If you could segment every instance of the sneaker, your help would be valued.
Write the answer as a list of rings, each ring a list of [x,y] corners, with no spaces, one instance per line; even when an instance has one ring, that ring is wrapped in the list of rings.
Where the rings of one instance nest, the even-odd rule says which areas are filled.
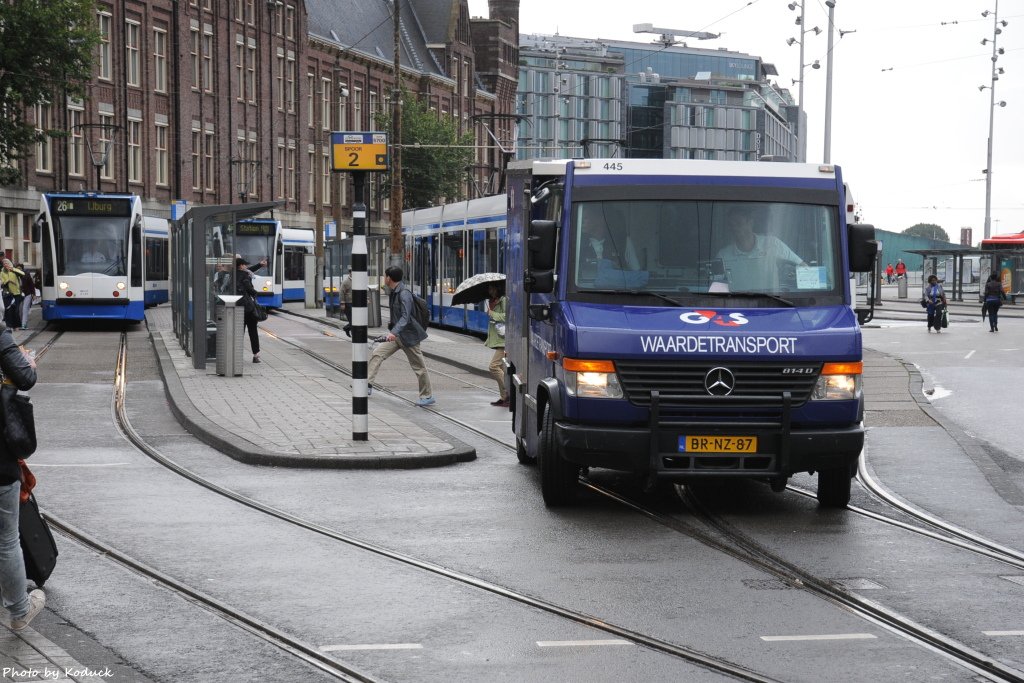
[[[258,355],[257,355],[253,357],[253,363],[260,363],[262,362]]]
[[[499,399],[490,403],[490,405],[498,407],[508,407],[509,403],[507,399]]]
[[[19,618],[12,618],[11,623],[11,629],[15,631],[20,631],[26,627],[42,610],[45,604],[45,595],[43,591],[39,589],[35,589],[29,594],[30,602],[30,607],[27,613]]]
[[[422,398],[417,401],[417,406],[424,407],[429,406],[435,404],[435,400],[431,395],[430,397]]]

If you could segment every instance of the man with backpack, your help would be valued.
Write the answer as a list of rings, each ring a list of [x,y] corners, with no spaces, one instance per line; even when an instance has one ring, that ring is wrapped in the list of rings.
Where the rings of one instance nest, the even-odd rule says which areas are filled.
[[[385,270],[384,282],[389,291],[390,320],[386,340],[375,348],[368,362],[368,383],[372,384],[382,362],[401,349],[406,355],[419,384],[419,399],[416,404],[423,407],[435,404],[431,389],[430,379],[426,369],[420,344],[427,336],[425,326],[419,319],[415,297],[402,281],[404,274],[400,267],[392,266]]]

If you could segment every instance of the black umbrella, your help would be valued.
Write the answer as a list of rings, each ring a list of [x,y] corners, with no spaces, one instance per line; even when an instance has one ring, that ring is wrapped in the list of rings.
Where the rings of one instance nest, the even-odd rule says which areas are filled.
[[[451,300],[451,305],[474,304],[488,298],[488,286],[495,282],[504,282],[506,277],[503,273],[482,273],[469,277],[458,286]]]

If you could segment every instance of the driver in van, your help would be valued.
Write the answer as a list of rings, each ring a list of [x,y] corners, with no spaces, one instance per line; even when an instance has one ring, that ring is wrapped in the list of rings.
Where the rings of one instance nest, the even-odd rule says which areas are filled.
[[[746,206],[735,206],[726,213],[726,223],[732,234],[732,242],[719,250],[717,256],[722,262],[728,275],[730,289],[737,291],[772,291],[779,287],[779,263],[787,263],[796,266],[808,265],[781,240],[774,235],[755,234],[753,210]]]

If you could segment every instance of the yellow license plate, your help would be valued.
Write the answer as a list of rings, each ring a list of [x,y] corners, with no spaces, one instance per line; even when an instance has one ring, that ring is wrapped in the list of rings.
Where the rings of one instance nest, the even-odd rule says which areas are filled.
[[[691,435],[687,436],[679,436],[678,452],[699,453],[757,453],[757,437],[751,436],[718,436]]]

